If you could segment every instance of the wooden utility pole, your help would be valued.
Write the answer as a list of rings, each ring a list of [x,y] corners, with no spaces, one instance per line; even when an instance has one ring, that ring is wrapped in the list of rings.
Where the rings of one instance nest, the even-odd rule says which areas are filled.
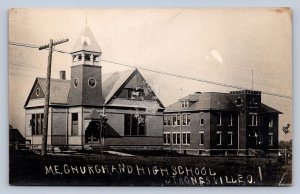
[[[52,38],[51,40],[50,38],[49,44],[44,45],[39,47],[39,50],[41,50],[49,48],[48,62],[47,69],[46,90],[45,93],[44,116],[43,124],[42,139],[42,146],[41,155],[44,156],[46,155],[47,151],[47,143],[48,125],[48,117],[49,107],[50,91],[50,87],[51,69],[52,56],[53,48],[54,46],[60,44],[64,43],[68,41],[68,39],[64,39],[59,41],[53,42]]]

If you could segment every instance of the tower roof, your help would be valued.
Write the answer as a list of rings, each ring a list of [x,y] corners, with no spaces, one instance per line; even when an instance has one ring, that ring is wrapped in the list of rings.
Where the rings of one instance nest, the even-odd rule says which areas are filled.
[[[101,49],[96,40],[89,27],[87,25],[82,31],[79,36],[75,43],[71,52],[72,53],[79,51],[88,51],[101,53]]]

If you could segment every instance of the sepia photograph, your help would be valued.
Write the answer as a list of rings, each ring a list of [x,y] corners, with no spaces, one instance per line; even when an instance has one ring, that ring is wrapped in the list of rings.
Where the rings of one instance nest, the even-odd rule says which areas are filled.
[[[292,48],[292,9],[285,7],[264,8],[103,8],[95,9],[13,8],[9,10],[8,24],[9,124],[9,183],[13,186],[179,186],[292,186],[293,133]]]

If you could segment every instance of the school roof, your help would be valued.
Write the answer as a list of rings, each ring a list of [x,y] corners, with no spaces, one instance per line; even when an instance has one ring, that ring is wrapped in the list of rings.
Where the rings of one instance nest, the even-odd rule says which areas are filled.
[[[195,94],[191,94],[186,96],[182,98],[178,101],[165,108],[165,112],[176,112],[201,111],[218,110],[223,111],[221,110],[230,111],[238,111],[239,109],[237,108],[232,100],[231,95],[230,93],[207,92],[204,93],[196,92]],[[281,112],[262,103],[261,104],[261,111],[264,113],[272,113],[281,114]],[[182,101],[190,101],[190,106],[188,107],[183,108],[182,105]]]
[[[179,101],[174,103],[167,107],[166,106],[165,112],[189,111],[206,110],[235,110],[236,108],[230,99],[230,94],[222,93],[210,92],[206,92],[208,93],[196,93],[192,95],[189,95],[180,99]],[[191,102],[190,106],[186,108],[182,108],[181,103],[181,101],[183,101],[186,100],[191,101]]]

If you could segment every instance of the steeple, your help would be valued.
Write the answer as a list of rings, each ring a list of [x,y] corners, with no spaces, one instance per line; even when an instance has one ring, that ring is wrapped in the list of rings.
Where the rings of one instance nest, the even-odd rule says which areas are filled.
[[[102,95],[102,75],[100,62],[101,50],[94,36],[87,25],[82,31],[77,39],[71,52],[72,57],[71,76],[70,90],[68,100],[69,105],[81,105],[98,106],[102,106],[104,102],[104,99]]]
[[[101,49],[96,40],[89,27],[88,28],[87,24],[80,34],[75,43],[71,52],[73,60],[73,65],[87,64],[92,65],[99,65],[100,63],[100,57],[102,53]]]

